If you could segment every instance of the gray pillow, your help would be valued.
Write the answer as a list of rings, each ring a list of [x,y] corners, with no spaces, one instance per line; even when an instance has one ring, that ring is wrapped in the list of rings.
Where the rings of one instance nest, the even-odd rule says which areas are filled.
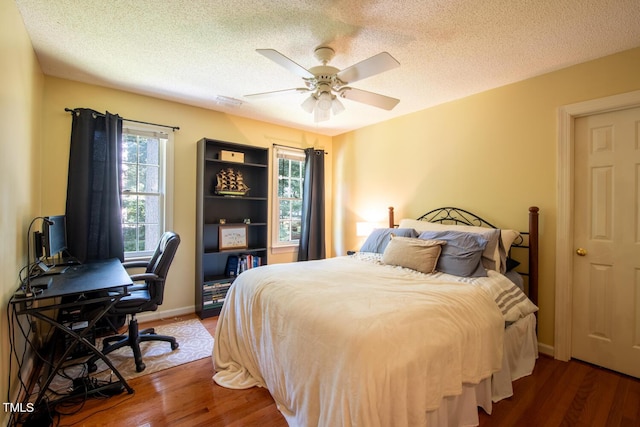
[[[438,271],[458,276],[467,277],[487,277],[486,271],[482,264],[482,254],[488,242],[488,241],[478,234],[459,231],[447,230],[442,231],[424,231],[419,236],[420,239],[432,240],[436,239],[445,241],[446,245],[443,248],[436,267]]]
[[[417,237],[417,232],[412,228],[380,228],[378,229],[374,229],[365,241],[360,250],[360,252],[366,252],[383,253],[390,240],[392,235],[400,237],[410,237],[414,238]]]

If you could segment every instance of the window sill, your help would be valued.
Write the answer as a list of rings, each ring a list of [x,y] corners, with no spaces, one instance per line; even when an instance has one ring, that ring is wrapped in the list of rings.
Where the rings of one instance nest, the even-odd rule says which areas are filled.
[[[299,247],[299,245],[295,245],[279,246],[275,247],[275,246],[271,248],[271,253],[274,254],[290,253],[297,252]]]
[[[129,262],[144,261],[148,262],[152,257],[152,255],[149,255],[145,256],[135,256],[127,257],[125,256],[124,262]]]

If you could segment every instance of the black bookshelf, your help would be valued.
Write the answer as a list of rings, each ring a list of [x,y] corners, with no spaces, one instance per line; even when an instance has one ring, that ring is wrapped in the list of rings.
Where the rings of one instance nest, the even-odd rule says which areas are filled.
[[[197,156],[196,285],[195,292],[196,313],[203,319],[220,313],[226,294],[234,280],[243,270],[267,263],[268,230],[269,170],[269,152],[267,148],[263,148],[205,138],[198,141]],[[218,174],[233,169],[234,176],[242,176],[242,182],[250,189],[244,194],[223,194],[216,188],[220,183]],[[231,230],[240,230],[247,247],[225,247],[224,232]],[[223,231],[222,242],[219,240]]]

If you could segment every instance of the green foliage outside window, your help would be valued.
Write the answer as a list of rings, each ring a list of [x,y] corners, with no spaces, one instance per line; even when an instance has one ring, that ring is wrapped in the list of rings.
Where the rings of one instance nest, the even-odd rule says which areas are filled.
[[[300,240],[303,185],[304,179],[304,160],[293,160],[286,158],[278,158],[278,188],[279,210],[279,229],[278,242],[291,242]]]
[[[122,155],[122,223],[125,248],[125,252],[138,252],[153,251],[157,245],[161,232],[161,218],[162,220],[160,185],[160,152],[161,146],[159,138],[133,134],[126,132],[123,136]]]

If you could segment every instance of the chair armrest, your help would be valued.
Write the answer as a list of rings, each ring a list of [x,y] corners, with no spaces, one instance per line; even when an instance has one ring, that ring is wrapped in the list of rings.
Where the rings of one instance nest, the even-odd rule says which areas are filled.
[[[132,261],[126,261],[122,263],[123,267],[126,269],[130,268],[147,267],[148,265],[148,261],[142,260],[136,260]]]
[[[160,278],[155,274],[153,273],[142,273],[138,274],[134,274],[130,275],[130,277],[133,282],[140,281],[145,281],[149,280],[156,281]]]

